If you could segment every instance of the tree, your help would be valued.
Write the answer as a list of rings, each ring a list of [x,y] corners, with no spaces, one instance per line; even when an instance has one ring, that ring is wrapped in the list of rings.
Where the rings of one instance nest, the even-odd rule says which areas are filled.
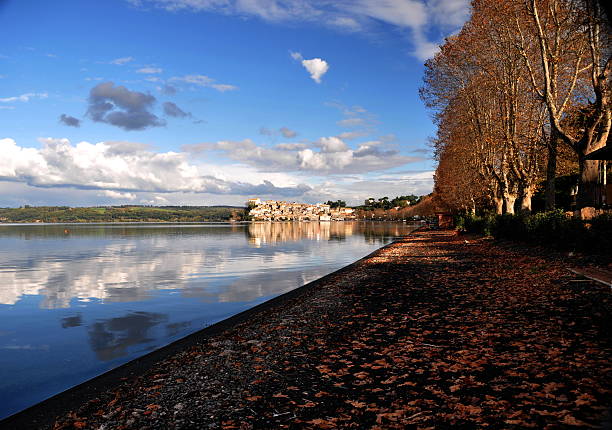
[[[533,89],[544,102],[548,112],[550,126],[555,144],[557,138],[572,148],[578,156],[580,176],[577,203],[579,207],[596,205],[596,186],[599,164],[598,160],[586,160],[586,155],[602,146],[607,142],[612,120],[610,94],[612,90],[610,80],[612,65],[611,38],[600,3],[594,0],[524,0],[524,12],[531,18],[526,26],[517,14],[515,22],[522,36],[519,48],[529,72]],[[576,104],[583,105],[582,127],[572,132],[564,122],[571,107]],[[532,46],[534,46],[539,62],[532,61]]]

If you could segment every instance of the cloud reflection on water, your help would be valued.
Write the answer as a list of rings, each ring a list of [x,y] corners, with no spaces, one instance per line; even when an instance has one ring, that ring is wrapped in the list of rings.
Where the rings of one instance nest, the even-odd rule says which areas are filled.
[[[151,298],[155,291],[172,289],[183,290],[183,297],[197,297],[210,301],[246,301],[286,291],[296,286],[295,282],[306,283],[322,274],[314,267],[325,263],[320,256],[333,260],[337,256],[325,254],[342,253],[340,249],[316,246],[316,242],[338,240],[343,241],[354,235],[362,235],[366,242],[384,241],[386,237],[404,234],[406,227],[401,225],[345,222],[341,223],[263,223],[217,228],[199,226],[146,228],[135,226],[70,226],[70,239],[66,240],[63,226],[2,226],[0,230],[0,243],[5,240],[11,242],[0,255],[0,304],[15,305],[26,295],[43,297],[39,306],[46,309],[69,308],[75,299],[81,302],[96,300],[107,303],[143,301]],[[296,269],[287,278],[279,279],[276,271]],[[23,241],[26,239],[45,238],[45,241]],[[223,286],[219,285],[223,277],[228,279]],[[32,246],[40,242],[45,246]]]

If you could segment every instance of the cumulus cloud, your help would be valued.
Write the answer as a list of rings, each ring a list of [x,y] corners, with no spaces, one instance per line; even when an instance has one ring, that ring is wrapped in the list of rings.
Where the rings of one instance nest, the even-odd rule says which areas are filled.
[[[226,84],[220,84],[216,82],[216,80],[209,77],[205,75],[187,75],[180,77],[173,77],[168,80],[175,82],[190,84],[201,87],[205,87],[212,88],[220,92],[233,91],[238,89],[238,87],[234,85]]]
[[[35,93],[31,92],[29,93],[25,93],[18,96],[14,96],[10,97],[0,98],[0,102],[5,103],[9,103],[18,101],[21,102],[28,102],[32,99],[34,98],[45,99],[48,97],[48,93],[45,92],[41,93]]]
[[[159,74],[163,72],[163,69],[159,68],[149,67],[145,67],[137,70],[136,69],[136,73],[145,74]]]
[[[309,148],[309,145],[305,143],[283,143],[279,144],[276,144],[274,148],[279,150],[290,151],[302,150],[303,149]]]
[[[124,65],[128,63],[133,61],[134,59],[133,57],[129,56],[130,57],[125,57],[117,58],[113,60],[110,61],[109,64],[118,65]]]
[[[259,145],[249,139],[238,141],[221,141],[214,143],[205,143],[183,146],[184,151],[194,153],[209,151],[218,151],[231,159],[267,172],[307,172],[323,176],[331,174],[360,173],[379,171],[413,162],[420,161],[422,158],[404,156],[394,149],[386,147],[383,142],[375,143],[370,141],[369,146],[362,145],[356,150],[350,148],[340,138],[333,137],[324,137],[309,145],[303,144],[281,144],[271,148]],[[369,148],[373,146],[377,146],[376,151]]]
[[[319,147],[320,147],[322,152],[343,152],[348,150],[347,146],[340,138],[336,137],[322,137],[314,144]]]
[[[74,127],[80,127],[81,121],[78,119],[69,115],[63,114],[61,114],[59,118],[60,123],[65,124],[63,125]]]
[[[164,102],[163,104],[163,108],[164,112],[167,116],[181,118],[190,117],[192,113],[185,112],[174,103],[172,102]]]
[[[137,5],[151,4],[172,11],[181,10],[206,11],[243,16],[253,16],[271,22],[305,22],[325,25],[339,31],[350,32],[364,31],[379,24],[391,25],[407,32],[413,47],[411,53],[421,61],[436,53],[438,43],[443,41],[444,37],[459,29],[468,18],[470,11],[470,0],[339,0],[335,1],[323,0],[150,0],[126,0]],[[430,34],[441,35],[431,39]]]
[[[189,161],[187,154],[173,152],[159,153],[151,151],[146,145],[127,142],[103,142],[94,144],[87,142],[81,142],[73,146],[68,139],[40,139],[42,149],[21,147],[12,139],[0,139],[0,152],[6,156],[0,158],[0,181],[22,183],[39,188],[64,188],[69,187],[84,190],[100,190],[110,197],[143,192],[166,193],[180,192],[187,193],[233,194],[243,195],[266,194],[275,194],[281,196],[298,196],[309,190],[310,186],[302,184],[289,184],[277,185],[269,180],[260,180],[255,183],[235,180],[236,174],[229,179],[193,163]]]
[[[313,80],[317,83],[321,83],[321,78],[326,74],[329,69],[328,63],[320,58],[304,59],[301,53],[297,52],[290,52],[290,56],[296,61],[300,61],[302,65],[308,72]]]
[[[166,123],[148,110],[157,102],[154,96],[135,91],[131,91],[124,86],[115,86],[113,82],[104,82],[94,87],[90,90],[89,103],[87,114],[93,121],[105,123],[116,126],[128,131],[135,130],[142,130],[151,127],[162,126]]]

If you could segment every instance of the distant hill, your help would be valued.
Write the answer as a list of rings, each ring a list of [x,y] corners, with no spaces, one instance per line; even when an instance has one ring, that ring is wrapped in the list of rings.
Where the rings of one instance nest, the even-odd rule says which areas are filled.
[[[0,208],[0,223],[42,222],[56,223],[65,222],[195,222],[241,220],[245,218],[245,208],[233,206],[162,206],[158,207],[150,206],[125,205],[121,206],[81,207],[53,206],[44,206],[38,207],[26,206],[19,208]]]

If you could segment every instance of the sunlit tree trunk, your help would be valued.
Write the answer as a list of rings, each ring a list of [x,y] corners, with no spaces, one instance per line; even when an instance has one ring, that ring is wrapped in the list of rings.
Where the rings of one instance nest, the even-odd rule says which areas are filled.
[[[545,200],[545,209],[548,211],[554,210],[556,206],[556,186],[557,154],[557,149],[558,141],[555,133],[551,132],[547,146],[547,156],[546,177]]]

